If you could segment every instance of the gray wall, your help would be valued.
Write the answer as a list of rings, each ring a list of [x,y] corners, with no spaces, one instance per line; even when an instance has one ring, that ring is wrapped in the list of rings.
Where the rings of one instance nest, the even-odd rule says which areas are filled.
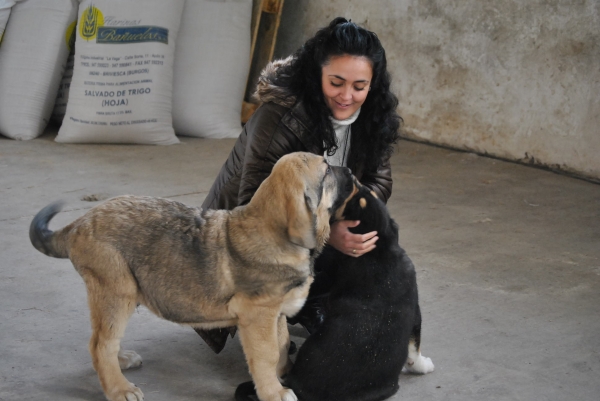
[[[325,25],[335,16],[344,16],[377,33],[386,48],[389,66],[400,101],[400,113],[405,120],[404,133],[406,137],[507,159],[542,165],[594,179],[600,179],[600,0],[351,0],[286,0],[284,7],[275,56],[284,57],[293,52],[319,28]]]

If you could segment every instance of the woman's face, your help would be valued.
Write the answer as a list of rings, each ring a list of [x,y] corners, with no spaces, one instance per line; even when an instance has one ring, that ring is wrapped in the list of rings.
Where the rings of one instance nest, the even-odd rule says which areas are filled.
[[[322,66],[322,88],[325,100],[335,119],[340,120],[347,119],[359,109],[366,100],[369,90],[373,72],[370,60],[366,57],[360,56],[343,55],[331,57],[328,64]]]

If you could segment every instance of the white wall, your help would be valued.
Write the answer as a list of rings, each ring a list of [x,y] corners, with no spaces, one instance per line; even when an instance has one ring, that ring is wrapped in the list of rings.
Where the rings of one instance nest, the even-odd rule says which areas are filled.
[[[498,157],[542,165],[594,179],[600,179],[600,1],[596,0],[420,0],[289,0],[285,2],[276,51],[276,56],[284,56],[292,52],[317,30],[336,16],[344,16],[377,33],[386,48],[389,66],[400,101],[400,113],[405,120],[404,135],[411,138]]]

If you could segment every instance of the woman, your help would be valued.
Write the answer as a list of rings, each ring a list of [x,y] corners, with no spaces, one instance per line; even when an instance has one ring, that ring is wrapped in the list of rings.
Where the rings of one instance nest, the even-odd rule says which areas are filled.
[[[279,158],[291,152],[304,151],[324,155],[330,164],[349,167],[360,182],[371,189],[386,203],[391,194],[392,180],[389,159],[393,151],[393,145],[399,138],[400,117],[396,111],[398,100],[391,90],[385,52],[376,34],[338,17],[309,40],[292,57],[269,64],[261,74],[255,95],[262,103],[247,123],[202,205],[203,209],[230,209],[249,202],[257,188],[268,175]],[[341,221],[333,224],[328,244],[341,252],[357,258],[375,248],[377,239],[376,232],[360,235],[352,233],[347,229],[358,225],[360,221]],[[198,332],[214,350],[224,347],[226,331]],[[300,322],[311,331],[312,319],[310,305],[301,312]]]

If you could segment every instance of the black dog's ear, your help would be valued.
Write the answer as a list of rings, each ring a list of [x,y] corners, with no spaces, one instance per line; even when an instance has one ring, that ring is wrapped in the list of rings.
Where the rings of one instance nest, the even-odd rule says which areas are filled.
[[[362,185],[359,191],[348,203],[345,210],[344,217],[347,220],[361,220],[361,222],[366,219],[373,221],[373,215],[376,211],[378,207],[376,203],[380,202],[375,192]]]
[[[347,210],[352,212],[345,217],[349,220],[360,220],[361,224],[350,231],[356,233],[364,233],[372,231],[384,231],[388,225],[389,214],[385,205],[377,196],[374,191],[364,187],[352,200],[348,205]]]
[[[363,197],[362,190],[360,192],[353,196],[348,202],[345,208],[344,212],[344,216],[343,216],[345,220],[360,220],[361,218],[363,208],[360,204]]]
[[[344,214],[344,220],[360,220],[362,222],[367,204],[368,191],[364,191],[364,187],[359,190],[359,192],[352,197],[348,202],[345,209]]]

